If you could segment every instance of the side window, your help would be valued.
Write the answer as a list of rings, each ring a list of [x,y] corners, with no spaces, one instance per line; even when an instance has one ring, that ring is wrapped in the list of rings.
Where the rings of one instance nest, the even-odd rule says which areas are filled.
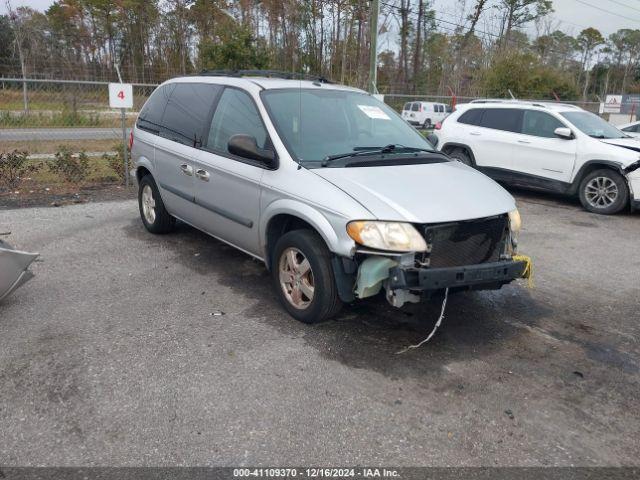
[[[162,120],[163,129],[162,136],[189,146],[201,146],[203,133],[206,129],[206,124],[214,101],[221,87],[213,84],[183,83],[177,83],[167,103]]]
[[[414,111],[419,111],[420,109],[420,103],[418,102],[416,102],[412,104],[412,106],[411,110]]]
[[[633,125],[622,129],[622,131],[626,132],[639,133],[640,131],[640,124],[636,125]]]
[[[259,113],[254,103],[248,94],[235,88],[225,88],[219,101],[213,117],[208,135],[207,144],[208,149],[220,152],[228,153],[227,145],[230,138],[237,134],[246,134],[254,137],[259,148],[265,148],[268,136]]]
[[[555,138],[554,132],[557,128],[566,127],[561,122],[554,117],[544,112],[532,110],[525,110],[523,113],[523,120],[522,133],[539,137],[551,138]]]
[[[497,108],[493,109],[486,109],[482,117],[480,126],[493,129],[512,132],[520,132],[522,120],[522,110],[516,109],[511,109]]]
[[[139,114],[137,122],[137,127],[144,130],[157,134],[159,134],[162,126],[162,117],[170,95],[173,90],[175,84],[167,84],[156,89],[144,105]]]
[[[458,122],[459,123],[467,124],[472,125],[479,125],[482,117],[483,109],[475,108],[477,109],[472,109],[465,112],[459,117]]]
[[[403,110],[406,111],[410,110],[411,107],[411,103],[405,103],[403,107]]]

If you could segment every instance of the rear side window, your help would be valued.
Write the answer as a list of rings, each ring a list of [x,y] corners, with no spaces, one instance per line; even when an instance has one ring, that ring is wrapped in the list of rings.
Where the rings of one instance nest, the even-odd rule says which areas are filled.
[[[186,83],[177,83],[171,94],[163,114],[161,135],[174,141],[191,146],[202,146],[202,137],[207,127],[208,118],[215,99],[220,90],[221,86],[210,84]]]
[[[156,89],[144,105],[138,117],[137,126],[139,128],[156,134],[160,133],[162,125],[162,117],[170,95],[174,88],[175,84],[167,84]]]
[[[458,123],[473,125],[479,125],[482,117],[483,109],[472,109],[463,113],[458,119]]]
[[[522,133],[525,134],[540,137],[551,138],[555,138],[555,134],[554,131],[558,128],[566,127],[561,122],[554,117],[546,113],[533,110],[525,110],[523,113],[523,120]]]
[[[411,106],[411,105],[410,101],[409,103],[405,103],[403,109],[405,111],[406,111],[410,110]]]
[[[255,104],[248,94],[235,88],[226,88],[220,98],[213,117],[208,135],[207,148],[214,151],[228,153],[228,141],[234,134],[245,134],[254,137],[259,148],[265,148],[268,136],[260,115]]]
[[[420,109],[420,104],[418,103],[413,103],[412,106],[411,110],[414,111],[419,111]]]
[[[485,109],[481,121],[480,126],[487,128],[512,132],[520,132],[522,120],[522,111],[518,109],[491,108]]]

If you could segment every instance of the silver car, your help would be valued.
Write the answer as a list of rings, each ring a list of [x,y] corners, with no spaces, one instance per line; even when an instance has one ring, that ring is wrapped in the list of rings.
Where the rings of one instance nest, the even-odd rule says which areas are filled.
[[[523,275],[527,263],[514,257],[520,220],[513,197],[488,177],[438,152],[391,108],[361,90],[329,83],[323,79],[294,79],[218,74],[175,78],[160,85],[142,108],[130,140],[138,185],[141,220],[151,233],[169,233],[178,219],[265,262],[283,306],[295,319],[312,324],[336,315],[342,305],[383,292],[394,307],[423,299],[444,290],[496,289]]]

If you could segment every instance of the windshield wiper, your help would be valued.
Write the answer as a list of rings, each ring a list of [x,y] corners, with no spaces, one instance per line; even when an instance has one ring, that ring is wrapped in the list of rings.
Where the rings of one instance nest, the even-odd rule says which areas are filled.
[[[332,161],[344,158],[363,156],[381,154],[407,152],[420,152],[418,151],[434,153],[434,150],[427,149],[416,147],[410,147],[398,144],[390,144],[383,147],[365,146],[357,146],[352,149],[355,151],[345,153],[326,156],[321,163],[323,167],[327,166]]]

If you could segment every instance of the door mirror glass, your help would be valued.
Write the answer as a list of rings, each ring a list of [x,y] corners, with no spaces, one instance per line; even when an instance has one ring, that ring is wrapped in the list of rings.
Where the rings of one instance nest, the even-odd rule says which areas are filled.
[[[237,156],[253,160],[261,161],[268,165],[272,165],[275,160],[275,153],[271,150],[258,147],[255,137],[244,134],[237,134],[232,136],[229,140],[227,148],[230,153]]]
[[[560,138],[569,140],[574,138],[573,134],[570,128],[562,127],[560,128],[556,128],[554,132],[555,135]]]

